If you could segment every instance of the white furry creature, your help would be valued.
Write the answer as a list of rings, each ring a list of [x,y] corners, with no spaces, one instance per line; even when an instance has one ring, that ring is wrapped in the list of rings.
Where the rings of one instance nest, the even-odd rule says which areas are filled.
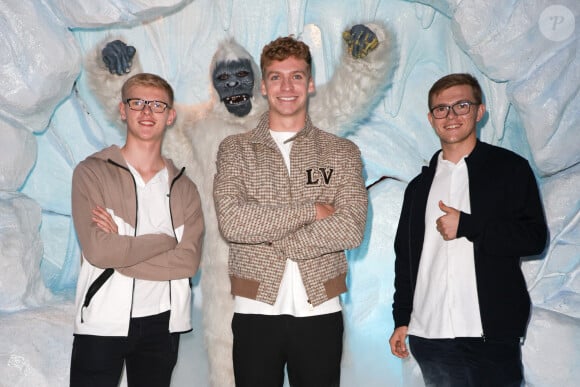
[[[212,194],[213,180],[216,171],[215,162],[218,147],[222,140],[229,135],[253,129],[260,115],[267,110],[267,101],[260,93],[259,70],[250,54],[232,38],[220,43],[210,66],[213,87],[211,101],[196,105],[176,105],[178,121],[167,131],[163,147],[164,154],[173,159],[176,165],[186,166],[186,174],[197,184],[202,199],[206,228],[201,265],[201,285],[204,328],[210,371],[210,381],[213,387],[234,386],[232,358],[232,342],[231,321],[233,314],[233,298],[230,293],[230,283],[228,273],[228,245],[219,233]],[[310,100],[309,113],[314,124],[326,131],[340,133],[348,129],[357,121],[368,115],[378,96],[389,82],[394,65],[393,38],[384,26],[375,23],[355,26],[344,32],[345,51],[330,81],[319,89]],[[118,40],[97,49],[85,64],[90,86],[113,118],[118,106],[121,84],[130,76],[141,71],[138,61],[133,59],[135,49]]]

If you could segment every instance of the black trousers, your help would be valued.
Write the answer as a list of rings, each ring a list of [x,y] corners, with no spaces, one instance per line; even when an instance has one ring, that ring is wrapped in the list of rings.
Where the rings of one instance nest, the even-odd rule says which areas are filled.
[[[177,360],[180,334],[169,334],[169,311],[157,315],[131,319],[128,337],[110,337],[87,335],[74,335],[70,376],[70,387],[117,387],[125,364],[128,387],[169,387],[172,372]]]
[[[426,386],[453,387],[520,387],[523,381],[521,357],[521,347],[519,338],[499,339],[466,338],[446,339],[427,339],[415,336],[409,336],[410,350],[420,366]]]
[[[284,382],[284,367],[287,367],[289,382],[292,387],[338,387],[340,382],[340,366],[342,354],[343,332],[343,320],[341,312],[311,317],[295,317],[287,315],[272,316],[249,314],[234,314],[232,322],[233,339],[233,359],[236,387],[275,387],[282,386]]]

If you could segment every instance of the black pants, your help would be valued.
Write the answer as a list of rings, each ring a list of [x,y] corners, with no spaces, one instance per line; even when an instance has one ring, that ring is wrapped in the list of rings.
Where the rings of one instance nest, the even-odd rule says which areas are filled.
[[[176,364],[179,344],[179,334],[170,334],[168,329],[169,319],[169,311],[157,315],[131,319],[128,337],[110,337],[86,335],[75,335],[74,340],[71,360],[70,387],[117,387],[121,376],[124,362],[126,367],[128,387],[169,387],[173,369]]]
[[[420,366],[426,386],[449,387],[519,387],[523,381],[521,357],[521,349],[519,338],[501,339],[464,338],[448,339],[427,339],[409,335],[410,350]]]
[[[340,365],[342,353],[343,329],[343,320],[341,311],[335,313],[311,317],[295,317],[287,315],[272,316],[249,314],[233,314],[232,327],[234,341],[233,348],[233,359],[236,387],[273,387],[282,386],[284,382],[284,367],[287,367],[289,382],[292,387],[338,387],[340,382]]]

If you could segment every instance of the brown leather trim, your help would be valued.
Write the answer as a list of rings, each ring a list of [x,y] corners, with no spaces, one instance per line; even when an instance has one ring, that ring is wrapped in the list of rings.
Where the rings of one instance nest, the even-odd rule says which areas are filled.
[[[346,273],[343,273],[338,276],[327,281],[324,284],[328,299],[335,297],[347,291],[346,282]]]
[[[258,289],[260,284],[258,281],[236,277],[230,274],[231,288],[231,293],[234,295],[248,298],[253,299],[257,299]]]

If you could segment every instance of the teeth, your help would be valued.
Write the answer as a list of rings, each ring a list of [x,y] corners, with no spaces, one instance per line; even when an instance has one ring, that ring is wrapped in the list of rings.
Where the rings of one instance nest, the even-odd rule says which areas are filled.
[[[228,97],[227,96],[224,100],[227,104],[232,105],[241,103],[246,102],[249,100],[249,95],[245,94],[241,94],[243,95],[236,95]]]

